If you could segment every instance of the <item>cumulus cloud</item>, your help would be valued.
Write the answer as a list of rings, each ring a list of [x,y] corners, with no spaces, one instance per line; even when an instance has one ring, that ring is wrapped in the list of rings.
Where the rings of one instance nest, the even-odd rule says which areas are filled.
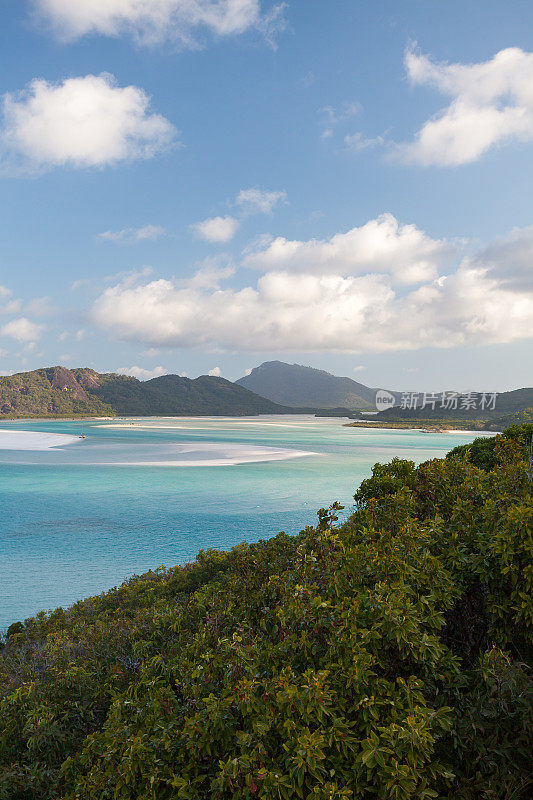
[[[326,240],[293,241],[280,237],[246,255],[244,262],[246,266],[264,271],[296,271],[321,274],[352,275],[367,273],[389,273],[397,283],[410,284],[432,279],[437,276],[439,266],[449,261],[456,248],[444,239],[432,239],[414,225],[401,225],[392,214],[384,214],[360,227],[355,227],[345,233],[338,233]]]
[[[210,242],[221,243],[227,243],[233,238],[239,227],[239,221],[232,216],[218,217],[209,218],[193,225],[192,228],[197,237]]]
[[[35,298],[29,301],[24,307],[24,312],[33,317],[46,317],[52,315],[55,310],[50,297],[43,297]]]
[[[490,276],[496,279],[506,288],[529,291],[533,292],[533,225],[520,229],[515,229],[506,236],[495,239],[473,259],[473,266],[487,271]]]
[[[60,38],[67,41],[74,40],[89,34],[98,34],[108,36],[131,35],[143,44],[153,44],[166,40],[175,41],[186,47],[197,47],[203,34],[208,33],[217,37],[236,36],[252,30],[260,31],[270,42],[276,32],[284,27],[284,3],[271,6],[264,11],[259,0],[74,0],[34,0],[34,4],[40,17],[50,24]]]
[[[116,373],[123,375],[137,378],[139,380],[145,381],[168,374],[168,370],[161,366],[157,366],[151,370],[143,368],[139,366],[132,366],[130,367],[120,367],[115,370]]]
[[[103,166],[129,160],[150,158],[169,147],[175,140],[176,128],[161,115],[150,112],[150,99],[143,90],[134,86],[119,87],[111,74],[70,78],[56,84],[38,79],[32,81],[25,90],[17,94],[5,94],[2,99],[3,122],[0,132],[0,153],[5,168],[16,168],[37,171],[58,167],[86,168]]]
[[[406,294],[396,293],[385,276],[369,275],[354,277],[272,273],[261,276],[256,286],[212,291],[178,287],[168,280],[159,280],[133,287],[114,286],[107,289],[97,300],[91,311],[96,324],[119,337],[158,346],[185,347],[211,346],[252,351],[292,350],[298,351],[379,352],[429,347],[447,347],[512,341],[530,336],[533,328],[533,296],[503,288],[483,271],[465,264],[445,279],[430,282]]]
[[[408,77],[413,84],[428,86],[451,98],[450,104],[435,116],[424,123],[412,142],[400,145],[396,153],[403,161],[424,165],[455,166],[476,161],[491,148],[511,142],[533,141],[533,54],[514,47],[499,51],[491,60],[473,64],[454,64],[436,63],[427,56],[408,49],[405,60]]]
[[[214,368],[208,371],[208,375],[210,376],[219,377],[221,376],[221,369],[219,366],[215,366]]]
[[[243,214],[253,214],[257,213],[268,214],[272,214],[274,208],[278,203],[286,201],[287,195],[285,191],[266,191],[256,188],[249,188],[239,192],[235,201],[236,205],[240,208]]]
[[[277,250],[273,259],[268,245],[263,252],[269,255],[260,265],[265,269],[255,284],[237,288],[222,284],[231,277],[231,269],[212,280],[193,278],[174,280],[126,279],[106,289],[96,301],[90,313],[95,324],[117,337],[153,347],[204,347],[260,351],[298,351],[381,352],[432,347],[454,347],[508,342],[531,337],[533,328],[533,289],[524,279],[533,227],[515,231],[451,266],[446,241],[430,239],[415,226],[403,226],[387,215],[360,228],[349,239],[350,247],[334,238],[325,242],[283,243],[280,257]],[[439,262],[446,267],[442,274],[436,273]],[[506,264],[517,265],[507,273]]]
[[[149,224],[138,228],[126,228],[116,231],[107,231],[96,235],[98,240],[112,242],[118,244],[126,244],[131,245],[146,241],[155,241],[165,234],[165,229],[161,226]]]
[[[31,344],[40,338],[44,327],[43,325],[35,323],[24,317],[20,317],[7,323],[0,328],[1,335],[10,337],[22,343]]]

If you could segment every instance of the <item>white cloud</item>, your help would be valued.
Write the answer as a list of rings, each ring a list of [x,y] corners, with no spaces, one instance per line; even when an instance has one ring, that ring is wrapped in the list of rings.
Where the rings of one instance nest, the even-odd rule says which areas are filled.
[[[346,135],[344,141],[347,148],[356,152],[359,152],[376,147],[380,147],[385,145],[386,141],[383,136],[371,137],[366,137],[360,132],[356,132],[358,133]]]
[[[259,0],[33,0],[39,15],[50,23],[60,38],[67,41],[76,39],[88,34],[99,34],[107,36],[131,35],[144,44],[154,44],[168,39],[179,42],[183,46],[193,47],[198,45],[199,38],[206,32],[218,37],[234,36],[253,30],[260,31],[269,41],[276,32],[284,27],[283,11],[285,3],[272,6],[264,14]]]
[[[474,64],[453,64],[435,63],[428,57],[409,50],[405,59],[408,76],[413,84],[430,86],[451,98],[450,104],[435,116],[424,123],[412,142],[399,145],[396,153],[403,161],[425,165],[452,166],[474,162],[491,148],[515,141],[523,142],[533,140],[533,55],[515,47],[499,51],[491,60]]]
[[[495,278],[506,288],[533,291],[533,225],[520,229],[515,229],[506,236],[495,239],[474,258],[473,265],[482,269],[486,269],[491,277]]]
[[[244,375],[247,376],[248,376],[252,373],[253,369],[254,368],[248,368],[244,371]]]
[[[320,109],[319,112],[321,119],[321,124],[323,128],[320,137],[323,140],[331,139],[334,135],[336,127],[360,113],[362,109],[361,103],[347,101],[343,103],[340,107],[336,108],[332,106],[327,106]]]
[[[212,242],[225,243],[229,242],[234,236],[239,227],[239,221],[233,217],[229,216],[224,217],[218,216],[213,218],[209,218],[193,225],[192,229],[199,238]]]
[[[355,367],[354,366],[353,371],[354,373],[358,373],[363,371],[367,368],[363,365],[359,365]]]
[[[50,316],[54,311],[51,298],[44,296],[45,297],[35,298],[27,303],[24,308],[25,313],[33,317],[43,317]]]
[[[244,214],[252,214],[256,213],[271,214],[275,206],[280,202],[286,201],[287,195],[285,191],[264,191],[257,188],[248,188],[250,189],[241,190],[238,195],[235,202]]]
[[[120,283],[105,290],[93,305],[92,318],[97,325],[120,338],[141,342],[146,346],[203,347],[261,351],[385,352],[428,347],[456,347],[479,344],[504,343],[531,337],[533,329],[533,294],[507,285],[484,255],[489,248],[477,255],[463,259],[459,266],[438,277],[429,274],[422,284],[409,289],[396,290],[394,272],[343,275],[301,271],[299,262],[296,272],[270,270],[260,276],[256,284],[237,288],[210,287],[190,281],[153,280],[149,282]],[[365,263],[375,264],[378,259],[375,253]]]
[[[122,338],[160,346],[185,347],[211,346],[252,351],[290,350],[295,351],[381,352],[426,347],[447,347],[504,342],[530,337],[533,329],[533,296],[503,289],[482,272],[465,265],[442,282],[431,282],[403,296],[397,294],[383,276],[350,277],[273,273],[261,276],[256,287],[210,291],[176,288],[171,281],[159,280],[133,288],[113,287],[106,290],[93,307],[92,315],[96,324]]]
[[[173,125],[161,115],[150,113],[150,100],[143,90],[134,86],[118,87],[112,75],[102,74],[67,79],[57,85],[40,79],[33,80],[22,93],[3,95],[3,122],[0,138],[4,167],[38,171],[55,167],[100,167],[126,160],[150,158],[171,145],[175,139],[176,131]]]
[[[129,367],[120,367],[115,370],[116,373],[136,378],[139,380],[145,381],[150,379],[168,374],[168,370],[161,366],[157,366],[151,370],[136,366]]]
[[[244,261],[246,266],[265,271],[296,271],[321,274],[350,275],[369,273],[390,273],[397,283],[408,284],[415,283],[436,277],[439,266],[446,262],[454,252],[454,247],[445,240],[432,239],[414,225],[401,225],[392,214],[384,214],[360,227],[355,227],[345,233],[338,233],[326,240],[293,241],[280,237],[246,255]]]
[[[218,365],[212,369],[208,371],[208,375],[210,376],[219,377],[221,376],[221,369]]]
[[[25,343],[32,344],[41,336],[44,326],[33,322],[24,317],[20,317],[7,323],[0,328],[0,335],[8,336],[20,342]]]
[[[7,287],[0,285],[0,314],[14,314],[19,312],[22,306],[21,300],[13,298],[13,292]]]
[[[357,102],[347,101],[337,108],[331,106],[327,106],[320,109],[320,113],[328,126],[333,126],[337,124],[353,117],[361,112],[362,108],[361,104]]]
[[[126,244],[131,245],[146,241],[155,241],[165,234],[165,229],[161,226],[149,224],[138,228],[125,228],[118,231],[107,231],[96,235],[98,240],[105,241],[109,241],[118,244]]]

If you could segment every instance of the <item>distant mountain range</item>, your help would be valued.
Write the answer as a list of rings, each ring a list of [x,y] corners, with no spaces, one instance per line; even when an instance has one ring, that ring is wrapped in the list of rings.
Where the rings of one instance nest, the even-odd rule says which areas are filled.
[[[376,389],[372,389],[347,377],[338,377],[322,370],[296,364],[289,364],[279,361],[268,361],[252,370],[250,374],[236,381],[237,384],[277,403],[285,406],[327,409],[343,408],[353,410],[371,410],[375,408]]]
[[[295,364],[291,365],[280,361],[272,361],[263,363],[235,383],[284,406],[327,410],[350,414],[376,409],[376,396],[379,391],[346,377],[337,377],[325,371]],[[370,418],[378,422],[398,422],[423,419],[428,420],[473,420],[506,418],[527,421],[533,405],[533,388],[522,388],[516,390],[499,393],[495,396],[472,392],[457,395],[457,402],[450,400],[447,408],[443,408],[440,399],[443,395],[427,393],[427,398],[437,398],[433,408],[429,404],[423,409],[419,408],[424,399],[425,392],[401,392],[383,389],[379,394],[384,394],[387,401],[394,402],[394,406]],[[418,408],[410,409],[401,406],[409,403],[410,397],[417,397]]]
[[[135,378],[113,373],[100,374],[89,368],[68,369],[61,366],[45,368],[0,378],[0,418],[68,417],[89,416],[166,416],[217,415],[240,416],[261,414],[314,413],[324,416],[355,416],[366,411],[375,411],[376,390],[348,378],[338,377],[314,368],[273,361],[264,363],[236,382],[213,376],[201,376],[193,380],[175,375],[166,375],[143,382]],[[396,406],[367,419],[387,423],[445,419],[454,420],[494,420],[505,415],[525,419],[524,412],[533,407],[533,387],[497,394],[494,408],[484,405],[480,394],[468,393],[476,401],[473,408],[465,409],[461,396],[456,408],[442,409],[438,403],[432,408],[405,409],[401,408],[403,393],[382,391]]]
[[[261,414],[283,414],[288,410],[244,388],[222,378],[209,376],[202,376],[193,380],[175,375],[167,375],[143,382],[134,378],[112,373],[100,374],[89,368],[68,369],[57,366],[0,378],[0,418],[94,416],[129,415],[133,416],[160,415],[224,415],[239,416]]]

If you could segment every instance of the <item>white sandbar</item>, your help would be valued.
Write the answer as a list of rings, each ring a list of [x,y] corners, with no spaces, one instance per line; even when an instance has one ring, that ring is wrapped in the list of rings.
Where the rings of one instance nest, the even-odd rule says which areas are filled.
[[[157,460],[114,461],[113,466],[172,467],[207,467],[224,466],[285,460],[319,455],[318,453],[281,448],[246,445],[238,445],[220,442],[221,443],[210,443],[178,444],[172,446],[172,450],[180,457],[176,458],[169,455],[168,459],[163,461]]]
[[[0,430],[0,450],[44,451],[70,444],[79,441],[79,437],[71,435],[32,431]]]

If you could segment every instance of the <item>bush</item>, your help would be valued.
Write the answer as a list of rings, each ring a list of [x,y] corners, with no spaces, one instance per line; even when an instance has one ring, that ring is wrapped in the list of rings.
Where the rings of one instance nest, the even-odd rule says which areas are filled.
[[[533,508],[522,443],[508,435],[492,445],[496,469],[483,470],[464,457],[430,461],[420,467],[398,460],[377,467],[356,493],[356,513],[335,528],[337,505],[320,511],[318,528],[221,553],[209,550],[188,566],[146,573],[101,596],[25,622],[24,629],[10,638],[0,656],[0,798],[7,800],[114,800],[291,799],[336,800],[459,798],[463,800],[527,798],[532,723],[529,699],[533,616],[531,555]]]

